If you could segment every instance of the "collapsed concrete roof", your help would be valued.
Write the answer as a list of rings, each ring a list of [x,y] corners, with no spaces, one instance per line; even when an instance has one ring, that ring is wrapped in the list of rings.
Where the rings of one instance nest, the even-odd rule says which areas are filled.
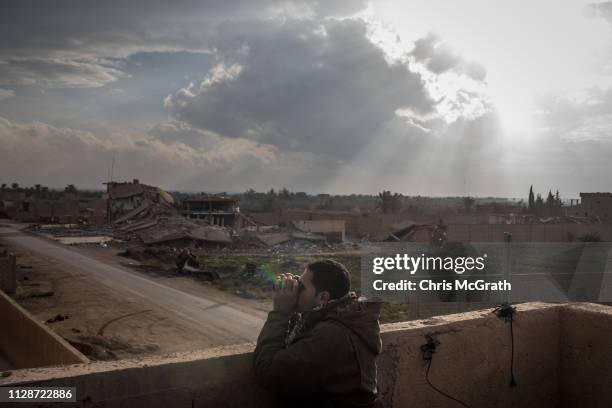
[[[202,196],[194,197],[183,200],[185,202],[217,202],[236,203],[240,200],[233,198],[225,196],[204,195]]]
[[[152,245],[187,239],[226,245],[232,243],[231,230],[227,228],[207,225],[187,219],[179,215],[178,209],[173,206],[175,201],[172,195],[158,188],[134,183],[122,184],[120,195],[127,198],[136,195],[143,195],[142,200],[136,201],[140,204],[114,221],[116,235],[131,239],[137,239],[146,245]]]
[[[111,182],[113,183],[108,183],[109,188],[108,189],[110,199],[117,199],[128,198],[134,196],[143,194],[148,189],[156,189],[158,188],[138,183],[133,183],[129,182],[123,183]]]

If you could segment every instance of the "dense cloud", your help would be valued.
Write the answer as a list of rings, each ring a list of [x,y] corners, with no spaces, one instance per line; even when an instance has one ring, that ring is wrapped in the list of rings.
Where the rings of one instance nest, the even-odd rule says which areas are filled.
[[[24,186],[39,183],[54,186],[71,183],[81,187],[98,188],[107,179],[111,157],[116,156],[114,180],[138,178],[145,182],[171,189],[233,191],[243,191],[252,187],[263,190],[285,186],[313,192],[329,191],[349,193],[378,191],[382,186],[402,191],[408,185],[419,187],[420,194],[463,193],[465,174],[491,191],[501,187],[495,166],[496,162],[481,160],[481,155],[490,156],[495,148],[490,146],[491,119],[465,122],[444,137],[432,137],[418,128],[407,131],[406,125],[396,118],[384,127],[388,135],[383,145],[372,139],[366,151],[348,163],[324,159],[317,155],[301,152],[284,152],[273,147],[242,139],[220,137],[212,133],[193,128],[182,122],[168,122],[156,125],[145,135],[137,136],[129,134],[97,134],[76,129],[54,127],[44,123],[17,123],[0,118],[0,173],[4,183],[18,182]],[[457,136],[461,132],[468,132],[473,138]],[[478,152],[472,151],[478,143]],[[379,179],[385,173],[384,183]],[[36,163],[29,167],[23,163]]]
[[[383,188],[416,194],[512,194],[532,183],[546,186],[552,180],[563,180],[556,187],[572,193],[576,185],[587,188],[608,171],[606,155],[612,154],[612,90],[594,88],[577,97],[547,95],[539,100],[538,130],[523,135],[507,133],[487,92],[487,70],[440,38],[423,30],[397,47],[414,42],[414,49],[401,49],[395,56],[377,39],[367,16],[345,18],[366,8],[364,0],[317,0],[226,2],[217,0],[164,2],[150,0],[90,2],[71,0],[39,2],[5,1],[0,6],[0,115],[11,119],[0,119],[0,171],[6,182],[62,184],[97,187],[106,179],[111,156],[117,155],[115,179],[135,179],[173,189],[235,191],[286,187],[314,192],[376,192]],[[612,22],[612,2],[592,6],[591,10]]]
[[[10,98],[15,96],[15,92],[13,90],[0,88],[0,101],[3,100]]]
[[[486,77],[486,71],[484,67],[478,63],[467,61],[459,54],[453,50],[449,44],[443,42],[439,37],[434,34],[430,33],[426,37],[416,40],[414,49],[410,54],[419,62],[424,63],[429,70],[437,75],[449,71],[453,71],[462,74],[464,74],[477,81],[484,81]]]
[[[594,3],[589,6],[587,10],[604,18],[612,24],[612,1],[607,1],[609,2]]]
[[[480,96],[458,86],[454,95],[432,96],[433,88],[454,89],[448,82],[437,84],[437,77],[450,72],[480,80],[485,78],[449,48],[438,47],[439,39],[427,46],[428,37],[416,42],[414,64],[392,59],[371,38],[367,22],[357,18],[323,18],[353,14],[364,7],[364,1],[307,1],[281,2],[260,0],[241,7],[220,3],[180,2],[171,6],[155,2],[146,6],[130,3],[116,16],[117,5],[102,3],[86,8],[67,3],[63,14],[46,4],[21,28],[10,21],[25,20],[23,5],[13,6],[0,29],[0,84],[36,85],[48,88],[97,88],[117,81],[124,83],[134,52],[158,50],[169,59],[177,49],[209,53],[198,80],[170,94],[164,103],[173,120],[156,124],[138,136],[114,126],[105,131],[103,121],[96,125],[93,111],[87,126],[93,133],[40,123],[0,122],[5,174],[14,174],[23,157],[39,164],[21,175],[21,183],[36,182],[35,174],[45,174],[44,184],[57,179],[91,186],[91,180],[103,178],[112,154],[118,154],[118,168],[126,178],[137,177],[152,183],[190,189],[203,184],[210,188],[238,190],[250,187],[262,188],[292,186],[307,190],[371,191],[380,188],[379,174],[386,174],[387,187],[403,189],[407,182],[421,184],[419,166],[433,169],[428,176],[431,187],[421,193],[456,191],[458,172],[476,168],[478,161],[472,150],[488,151],[497,134],[477,119],[490,108],[471,106],[482,102]],[[95,99],[101,102],[110,96],[92,94],[87,106]],[[74,175],[79,163],[88,163],[87,169]],[[434,167],[425,158],[433,156],[439,159]],[[452,113],[449,119],[440,114],[441,108]],[[25,28],[28,34],[21,37],[14,34]],[[124,103],[129,95],[114,97]],[[428,72],[420,71],[416,65],[426,66]],[[463,117],[466,106],[473,114]]]
[[[57,128],[44,123],[16,123],[0,118],[0,173],[5,178],[2,182],[16,181],[25,184],[41,183],[53,186],[63,182],[83,186],[99,188],[106,179],[111,158],[116,155],[115,178],[139,178],[163,185],[187,188],[201,185],[202,180],[208,180],[207,185],[215,185],[214,179],[228,180],[224,177],[244,178],[248,182],[262,173],[262,169],[275,165],[282,159],[275,148],[239,139],[218,139],[211,135],[200,134],[201,138],[211,138],[205,146],[194,147],[175,141],[167,143],[162,136],[189,130],[173,124],[168,124],[155,130],[153,137],[134,136],[127,134],[111,134],[102,136],[74,129]]]
[[[275,0],[251,0],[238,3],[219,0],[194,0],[164,1],[134,0],[129,2],[114,0],[87,2],[76,0],[46,1],[24,0],[7,0],[0,3],[0,61],[4,65],[0,70],[0,84],[35,84],[43,86],[88,87],[100,86],[116,79],[118,73],[112,70],[100,59],[125,58],[137,52],[156,51],[178,51],[185,50],[202,52],[210,49],[207,39],[215,25],[225,20],[238,21],[254,19],[267,19],[272,16],[345,15],[354,13],[365,5],[362,0],[344,0],[330,5],[326,2],[311,0],[297,0],[286,2]]]
[[[39,58],[31,58],[27,59],[8,59],[0,62],[0,77],[4,83],[27,85],[39,85],[51,88],[57,87],[86,88],[95,88],[117,80],[122,75],[121,71],[111,65],[98,62],[87,62],[49,58],[45,59]]]
[[[177,118],[202,129],[206,129],[227,137],[242,137],[278,146],[284,149],[302,150],[343,158],[351,157],[373,139],[378,137],[383,126],[394,118],[397,110],[408,109],[420,115],[434,113],[434,103],[430,97],[420,76],[401,64],[390,64],[385,58],[384,52],[367,38],[365,22],[358,20],[333,20],[318,22],[292,20],[282,23],[227,24],[219,29],[214,40],[219,62],[203,82],[180,90],[165,100],[169,111]]]
[[[539,105],[538,124],[546,131],[564,139],[573,141],[596,140],[612,140],[612,89],[591,88],[579,94],[559,95],[550,95],[540,98]]]
[[[65,0],[59,3],[4,2],[0,16],[0,84],[17,90],[23,96],[4,110],[17,119],[0,121],[2,172],[7,175],[18,174],[21,183],[53,183],[59,180],[92,187],[92,180],[104,180],[111,155],[117,154],[117,170],[127,178],[137,177],[158,184],[189,189],[204,183],[208,188],[228,188],[296,186],[313,191],[339,188],[345,192],[353,175],[368,169],[399,174],[413,169],[414,164],[420,162],[420,153],[449,155],[442,138],[455,138],[452,145],[461,148],[460,137],[447,132],[454,127],[440,116],[439,107],[451,105],[457,111],[452,121],[463,114],[461,107],[479,99],[458,88],[456,97],[449,96],[435,101],[430,91],[436,75],[451,72],[476,78],[462,58],[447,50],[451,57],[444,66],[443,53],[432,45],[431,56],[422,55],[415,63],[428,66],[427,79],[405,61],[393,62],[371,38],[367,23],[359,18],[336,18],[357,13],[366,6],[365,1],[296,0],[289,2],[258,0],[242,4],[214,1],[151,2],[140,0],[119,5],[114,1],[87,4]],[[125,115],[135,114],[142,101],[130,92],[128,77],[146,72],[134,67],[149,60],[134,55],[159,55],[158,62],[180,57],[202,68],[197,81],[168,95],[165,102],[171,121],[142,123],[140,133],[123,130],[112,118],[124,118],[118,113],[96,114],[94,104],[108,106],[113,100]],[[75,109],[83,114],[68,122],[92,131],[40,123],[25,123],[24,104],[38,106],[58,101],[33,118],[61,124]],[[378,188],[378,180],[351,186],[356,192]],[[57,88],[89,88],[79,92],[81,102],[67,98],[69,91]],[[34,168],[16,170],[24,160],[38,163]],[[445,177],[454,170],[446,166],[436,177]],[[485,110],[461,122],[466,126]],[[4,99],[14,96],[14,91],[5,90]],[[105,86],[114,82],[121,86],[115,89]],[[184,57],[207,54],[205,59]],[[390,186],[403,181],[389,178]]]

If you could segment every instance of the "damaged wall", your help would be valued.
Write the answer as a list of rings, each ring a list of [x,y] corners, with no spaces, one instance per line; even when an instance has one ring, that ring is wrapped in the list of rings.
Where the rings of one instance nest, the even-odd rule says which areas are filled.
[[[160,208],[171,209],[175,203],[175,201],[172,195],[156,187],[140,183],[136,178],[133,182],[111,182],[105,183],[107,186],[108,212],[107,216],[109,221],[122,222],[146,210],[153,208]]]
[[[305,232],[310,232],[322,235],[326,237],[327,242],[333,243],[342,242],[345,240],[345,220],[299,220],[292,223],[299,230]]]
[[[250,217],[259,223],[270,225],[277,225],[281,223],[288,225],[295,221],[307,220],[311,221],[318,220],[340,220],[345,221],[345,234],[352,237],[361,238],[368,237],[373,240],[376,237],[388,235],[392,228],[393,224],[405,220],[408,216],[400,214],[364,213],[337,212],[331,211],[310,211],[284,210],[286,211],[259,213],[249,213]]]

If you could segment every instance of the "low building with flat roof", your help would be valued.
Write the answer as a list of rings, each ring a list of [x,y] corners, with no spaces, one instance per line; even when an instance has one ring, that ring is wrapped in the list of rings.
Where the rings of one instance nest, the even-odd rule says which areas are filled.
[[[227,196],[205,195],[200,196],[183,200],[181,213],[187,218],[194,219],[201,219],[207,221],[210,225],[227,226],[233,226],[237,218],[239,200]]]

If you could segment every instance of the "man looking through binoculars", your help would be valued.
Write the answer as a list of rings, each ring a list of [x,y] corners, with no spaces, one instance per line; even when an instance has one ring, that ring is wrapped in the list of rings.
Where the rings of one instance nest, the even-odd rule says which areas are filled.
[[[380,304],[360,301],[350,289],[350,273],[342,263],[331,260],[320,260],[307,265],[301,276],[283,274],[275,288],[274,305],[259,336],[254,356],[255,375],[259,383],[268,389],[278,393],[281,406],[303,407],[377,407],[376,358],[381,351],[380,329],[378,320]]]

